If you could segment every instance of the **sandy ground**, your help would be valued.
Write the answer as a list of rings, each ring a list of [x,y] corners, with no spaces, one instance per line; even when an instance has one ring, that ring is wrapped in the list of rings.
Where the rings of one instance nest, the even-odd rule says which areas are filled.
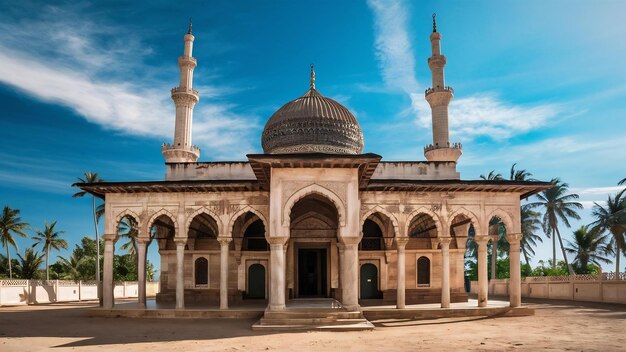
[[[360,332],[327,332],[271,333],[250,331],[253,320],[187,320],[108,318],[87,318],[85,310],[90,304],[60,304],[41,306],[0,308],[0,352],[51,350],[61,351],[258,351],[422,351],[475,350],[498,351],[502,350],[593,351],[624,351],[626,347],[626,305],[615,305],[550,301],[531,301],[526,304],[536,309],[536,315],[531,317],[446,319],[394,322],[373,322],[377,327],[374,331]]]

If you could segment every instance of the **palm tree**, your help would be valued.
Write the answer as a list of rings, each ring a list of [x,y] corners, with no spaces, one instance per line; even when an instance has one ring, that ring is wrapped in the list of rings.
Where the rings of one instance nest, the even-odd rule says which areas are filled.
[[[615,278],[618,279],[620,272],[620,257],[621,253],[626,253],[626,243],[625,239],[626,231],[626,188],[618,193],[613,197],[609,195],[605,207],[595,203],[592,212],[592,216],[596,219],[592,224],[599,232],[609,232],[612,236],[611,245],[615,248],[616,262]]]
[[[563,244],[558,225],[560,221],[569,228],[571,227],[569,219],[581,219],[577,211],[584,208],[581,203],[573,201],[580,197],[576,194],[567,194],[569,185],[558,178],[555,178],[550,181],[555,186],[536,195],[539,201],[528,204],[530,208],[543,208],[543,213],[542,226],[544,231],[549,238],[552,237],[553,245],[553,268],[556,268],[556,237],[558,237],[559,242],[565,262],[568,268],[570,275],[575,275],[573,268],[569,264]]]
[[[626,184],[626,178],[622,179],[622,180],[618,182],[618,185],[622,185]]]
[[[535,181],[535,179],[531,178],[532,174],[532,173],[528,172],[527,170],[523,169],[516,170],[515,168],[517,164],[515,163],[511,166],[510,173],[510,180],[515,181]]]
[[[43,256],[38,253],[31,248],[25,249],[25,254],[22,258],[22,255],[18,253],[19,261],[15,270],[19,272],[20,277],[24,279],[30,279],[37,278],[39,269],[42,264],[43,260]]]
[[[612,262],[607,258],[603,256],[611,252],[610,246],[608,248],[609,235],[604,235],[596,229],[592,229],[587,225],[583,225],[573,233],[574,237],[574,241],[568,241],[568,246],[564,249],[569,253],[575,255],[574,262],[581,270],[581,273],[586,274],[588,273],[588,264],[591,263],[599,266],[603,263],[608,264]]]
[[[495,170],[491,170],[487,176],[486,176],[482,174],[480,176],[481,179],[486,180],[504,180],[501,174],[500,173],[496,173]]]
[[[96,281],[100,283],[100,255],[99,242],[98,225],[99,219],[104,213],[102,205],[96,207],[96,197],[91,193],[92,203],[92,207],[94,227],[95,232],[96,244]],[[78,179],[79,183],[95,183],[104,181],[99,176],[97,172],[88,172],[90,171],[84,173],[84,178],[79,177]],[[83,197],[88,194],[86,191],[80,191],[71,196],[75,198],[79,197]]]
[[[58,256],[61,264],[64,268],[64,270],[67,274],[65,278],[68,278],[75,281],[79,280],[80,276],[79,267],[83,261],[83,258],[78,251],[74,251],[69,258],[65,258],[61,256]]]
[[[46,223],[43,231],[39,230],[36,231],[36,235],[32,238],[36,241],[35,242],[32,247],[34,247],[40,244],[42,245],[45,254],[46,276],[46,280],[49,280],[49,254],[51,249],[58,250],[67,248],[67,243],[65,239],[60,238],[60,235],[64,233],[64,231],[56,231],[55,227],[57,223],[56,221],[50,224]]]
[[[523,236],[520,242],[520,245],[526,264],[530,265],[529,262],[529,257],[535,256],[534,246],[535,248],[538,242],[543,242],[542,238],[535,233],[540,230],[541,222],[539,219],[540,213],[532,210],[528,205],[521,206],[521,213],[520,217],[521,221],[521,231]]]
[[[10,253],[10,246],[13,246],[17,250],[18,248],[13,235],[24,237],[29,237],[25,232],[29,226],[28,223],[22,221],[19,216],[20,210],[11,208],[5,205],[0,220],[0,241],[6,249],[10,280],[12,277],[12,269]]]

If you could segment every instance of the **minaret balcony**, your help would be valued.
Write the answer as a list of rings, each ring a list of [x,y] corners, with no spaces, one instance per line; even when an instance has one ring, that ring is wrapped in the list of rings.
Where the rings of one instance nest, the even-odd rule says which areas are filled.
[[[452,87],[448,86],[443,87],[437,86],[437,87],[425,89],[425,96],[427,96],[434,93],[441,92],[448,92],[452,94],[453,95],[454,94],[454,90]]]
[[[166,159],[166,163],[194,162],[199,158],[200,153],[200,149],[196,146],[183,147],[177,146],[170,144],[162,144],[162,153]]]
[[[424,154],[427,160],[431,162],[457,162],[462,154],[462,147],[461,143],[447,143],[444,145],[432,144],[424,147]]]
[[[186,56],[180,56],[178,59],[178,61],[179,65],[186,66],[192,66],[194,69],[197,65],[197,61],[194,57]]]
[[[455,149],[462,150],[462,144],[457,142],[455,143],[449,143],[449,141],[446,145],[432,144],[430,144],[424,147],[424,151],[425,153],[433,150],[446,148],[447,149]]]
[[[175,87],[171,89],[171,94],[173,98],[176,96],[181,96],[188,95],[192,96],[195,99],[196,103],[199,99],[199,93],[197,90],[188,88],[186,87]]]

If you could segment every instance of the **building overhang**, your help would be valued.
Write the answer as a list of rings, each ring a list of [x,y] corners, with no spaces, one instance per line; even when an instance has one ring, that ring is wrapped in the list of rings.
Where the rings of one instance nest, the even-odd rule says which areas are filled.
[[[484,180],[394,180],[388,179],[382,180],[372,179],[364,190],[369,191],[392,192],[500,192],[519,193],[521,199],[527,198],[532,195],[553,187],[553,184],[549,182],[533,181]]]
[[[105,195],[109,193],[163,193],[186,192],[231,192],[260,191],[259,183],[255,180],[194,180],[190,181],[151,181],[129,182],[108,182],[86,183],[76,183],[71,186],[77,187],[97,197],[104,199]]]
[[[315,153],[294,153],[292,154],[248,154],[247,156],[254,173],[262,189],[269,190],[272,168],[349,168],[358,169],[359,181],[359,187],[362,189],[366,187],[372,175],[376,169],[382,157],[379,155],[371,153],[363,154],[337,154]]]

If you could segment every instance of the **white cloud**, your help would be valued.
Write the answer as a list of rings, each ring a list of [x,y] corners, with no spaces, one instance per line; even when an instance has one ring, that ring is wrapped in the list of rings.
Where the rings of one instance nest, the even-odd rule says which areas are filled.
[[[147,66],[136,66],[134,71],[143,73],[144,77],[129,75],[129,65],[141,65],[143,56],[149,53],[150,49],[140,49],[139,40],[128,33],[124,34],[128,40],[121,44],[115,37],[121,30],[101,25],[97,26],[77,18],[77,14],[64,13],[46,18],[70,18],[72,23],[59,20],[42,20],[29,23],[5,23],[0,26],[4,34],[0,34],[0,82],[20,90],[41,100],[62,105],[72,109],[89,121],[109,129],[128,134],[158,138],[165,142],[172,142],[174,123],[174,106],[169,96],[169,90],[179,78],[174,75],[167,82],[150,80],[150,73],[159,69]],[[235,106],[221,100],[224,95],[234,91],[229,87],[196,86],[202,98],[196,109],[194,119],[194,140],[204,151],[203,155],[218,158],[237,156],[241,158],[245,152],[252,149],[247,138],[256,126],[256,116],[243,116],[235,112]],[[19,42],[29,42],[28,48],[15,44]],[[44,27],[48,35],[40,36]],[[48,10],[54,12],[59,9]]]
[[[391,90],[404,92],[411,100],[410,109],[402,112],[402,114],[410,114],[416,117],[419,126],[431,129],[431,115],[430,108],[424,98],[423,91],[416,77],[415,58],[407,28],[407,7],[403,0],[391,1],[369,0],[368,5],[373,10],[376,41],[376,55],[386,87]],[[481,136],[487,136],[497,140],[506,139],[512,136],[530,131],[546,125],[561,112],[561,106],[554,104],[516,105],[503,102],[494,94],[479,93],[466,97],[458,98],[451,103],[449,125],[452,136],[459,140],[466,140]]]

